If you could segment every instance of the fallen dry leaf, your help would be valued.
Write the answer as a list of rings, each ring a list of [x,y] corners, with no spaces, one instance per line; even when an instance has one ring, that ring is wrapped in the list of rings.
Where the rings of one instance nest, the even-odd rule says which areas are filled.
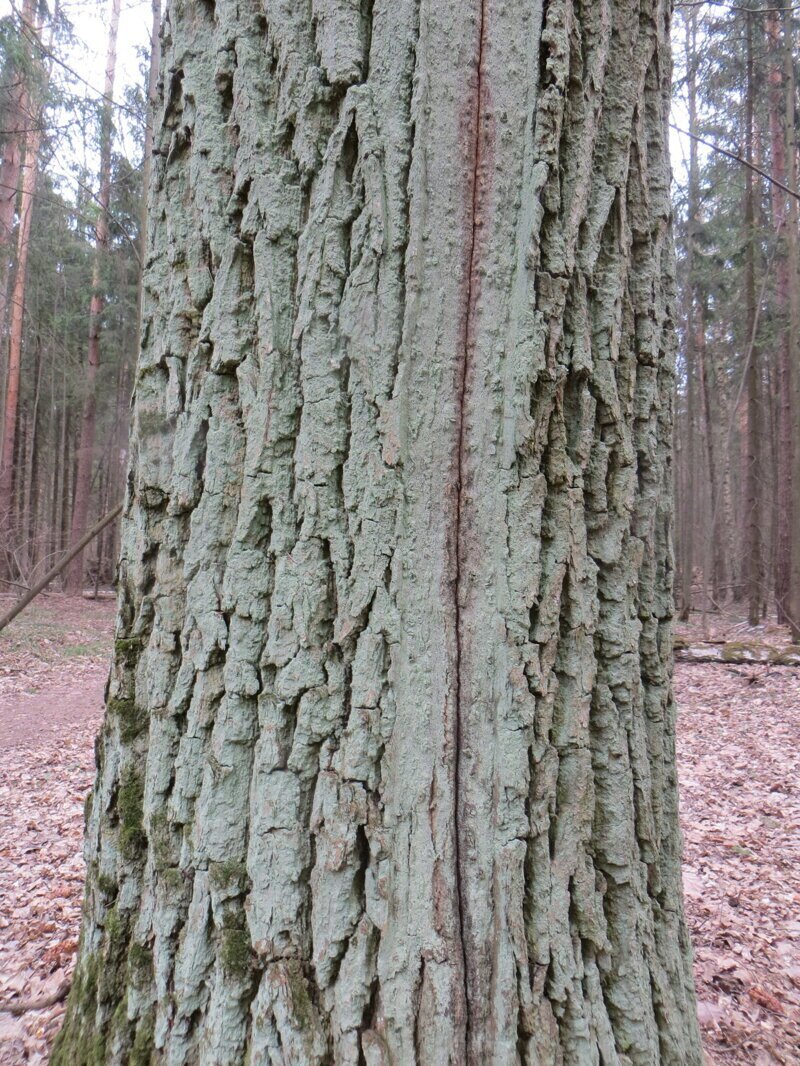
[[[748,995],[757,1003],[761,1006],[776,1013],[780,1014],[784,1013],[783,1008],[779,1000],[773,995],[756,986],[748,988]]]

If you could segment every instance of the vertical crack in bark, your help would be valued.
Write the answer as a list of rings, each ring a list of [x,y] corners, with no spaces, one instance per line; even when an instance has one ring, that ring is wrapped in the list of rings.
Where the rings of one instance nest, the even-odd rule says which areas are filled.
[[[478,290],[476,274],[480,200],[480,172],[482,164],[482,137],[484,74],[484,53],[488,20],[487,13],[487,0],[479,0],[478,15],[472,159],[465,310],[464,315],[464,343],[457,389],[456,486],[455,521],[455,571],[454,594],[455,624],[454,811],[455,872],[465,1007],[465,1055],[469,1061],[471,1007],[470,1003],[469,956],[465,927],[466,913],[461,841],[462,825],[462,792],[461,787],[463,732],[462,722],[463,668],[461,630],[462,622],[463,534],[462,509],[464,505],[465,455],[467,444],[466,410],[472,354],[475,346],[475,315]]]

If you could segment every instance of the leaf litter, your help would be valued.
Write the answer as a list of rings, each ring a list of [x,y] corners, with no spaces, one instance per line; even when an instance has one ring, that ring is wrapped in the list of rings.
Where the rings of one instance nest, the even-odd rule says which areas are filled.
[[[678,746],[685,856],[684,879],[687,914],[694,942],[698,1002],[707,1060],[710,1066],[795,1066],[800,1058],[800,671],[789,668],[681,663],[676,669],[675,685],[680,707]],[[83,805],[94,778],[94,739],[102,718],[102,693],[111,642],[113,604],[52,596],[0,639],[0,1006],[17,1007],[19,1014],[0,1010],[0,1066],[45,1063],[64,1013],[63,993],[75,967],[83,887]],[[22,1009],[47,999],[56,1001],[40,1009]]]
[[[678,750],[684,854],[684,886],[687,914],[694,944],[697,993],[706,1054],[712,1064],[800,1064],[800,670],[782,667],[686,664],[676,667],[675,684],[679,707]]]

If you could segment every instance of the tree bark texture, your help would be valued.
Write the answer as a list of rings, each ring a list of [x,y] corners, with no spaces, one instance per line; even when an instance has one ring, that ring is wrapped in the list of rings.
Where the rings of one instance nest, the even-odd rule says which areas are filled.
[[[80,961],[54,1063],[288,1064],[699,1064],[701,1060],[681,891],[672,693],[671,422],[674,292],[666,128],[669,88],[668,5],[651,1],[586,4],[492,0],[173,2],[164,19],[163,112],[156,138],[145,312],[121,563],[117,644],[87,826],[88,882]]]

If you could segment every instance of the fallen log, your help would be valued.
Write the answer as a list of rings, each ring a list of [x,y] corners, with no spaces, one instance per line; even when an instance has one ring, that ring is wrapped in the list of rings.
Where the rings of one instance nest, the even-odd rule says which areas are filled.
[[[755,665],[759,664],[792,667],[800,667],[800,645],[789,645],[781,647],[759,642],[737,642],[715,643],[708,642],[690,643],[677,639],[674,646],[676,662],[717,663],[739,665]]]

